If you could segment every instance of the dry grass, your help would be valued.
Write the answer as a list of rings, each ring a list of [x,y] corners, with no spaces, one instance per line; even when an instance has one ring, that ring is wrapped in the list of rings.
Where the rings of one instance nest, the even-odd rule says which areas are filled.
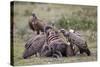
[[[81,55],[70,57],[64,57],[56,59],[55,58],[39,57],[35,57],[33,56],[27,59],[23,59],[22,56],[24,49],[25,49],[24,46],[26,42],[24,40],[30,37],[26,37],[22,39],[22,38],[19,37],[22,36],[16,33],[17,32],[20,30],[21,31],[20,29],[24,29],[26,30],[26,34],[24,35],[31,36],[30,33],[32,34],[27,26],[28,26],[28,19],[30,15],[30,14],[33,10],[35,14],[36,13],[37,16],[43,20],[47,21],[48,22],[55,21],[61,17],[63,15],[67,16],[65,17],[70,17],[78,11],[81,11],[83,7],[84,8],[87,6],[78,6],[66,5],[68,6],[64,5],[50,4],[32,4],[28,3],[24,4],[20,4],[16,3],[14,7],[14,24],[15,22],[14,35],[15,35],[14,38],[14,58],[13,56],[14,60],[14,64],[15,66],[24,65],[30,65],[45,64],[51,64],[66,63],[81,62],[96,61],[97,59],[97,47],[96,40],[95,40],[91,42],[89,39],[91,31],[90,32],[82,31],[82,33],[86,35],[83,36],[87,37],[86,40],[87,38],[89,48],[92,53],[92,55],[91,56]],[[95,10],[94,11],[96,10],[94,8],[96,7],[90,7],[94,9],[91,11]],[[94,38],[96,39],[96,35]]]
[[[14,64],[15,66],[24,65],[35,65],[39,64],[37,65],[42,64],[53,64],[66,63],[80,62],[96,61],[97,59],[97,47],[96,42],[88,42],[88,45],[91,52],[92,53],[91,56],[86,56],[85,54],[83,55],[79,55],[71,57],[67,57],[57,58],[59,59],[54,58],[40,57],[31,56],[31,57],[27,59],[23,59],[22,56],[24,49],[25,42],[19,38],[20,39],[16,38],[15,37],[14,46]]]

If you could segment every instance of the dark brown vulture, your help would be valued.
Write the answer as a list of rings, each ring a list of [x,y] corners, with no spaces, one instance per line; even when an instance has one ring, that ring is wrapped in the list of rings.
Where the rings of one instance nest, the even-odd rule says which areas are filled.
[[[31,30],[32,28],[32,30],[37,32],[37,34],[40,34],[40,30],[42,32],[44,32],[45,21],[44,23],[43,21],[38,19],[34,13],[33,12],[31,17],[30,15],[29,22],[29,26]]]
[[[77,33],[71,32],[66,32],[64,29],[60,31],[63,33],[63,34],[68,40],[71,44],[74,49],[74,44],[76,48],[76,45],[78,47],[81,54],[85,53],[84,52],[89,56],[91,55],[91,53],[88,47],[87,43],[81,36],[76,34]]]
[[[25,45],[25,49],[23,55],[24,60],[25,59],[35,54],[40,53],[43,46],[45,42],[45,35],[39,34],[41,35],[38,35],[29,39]]]

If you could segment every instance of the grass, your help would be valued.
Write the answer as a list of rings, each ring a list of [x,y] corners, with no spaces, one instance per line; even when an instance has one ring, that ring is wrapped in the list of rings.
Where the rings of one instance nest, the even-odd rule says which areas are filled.
[[[65,58],[67,57],[57,59],[53,58],[41,58],[33,57],[29,59],[20,60],[20,61],[15,63],[14,65],[19,65],[17,66],[22,65],[24,66],[25,65],[38,65],[36,64],[40,65],[41,63],[41,65],[46,64],[56,64],[67,63],[71,63],[75,62],[75,63],[78,62],[84,62],[93,61],[94,60],[95,62],[96,58],[94,57],[85,57],[81,56],[83,57],[69,57]],[[87,59],[88,59],[88,60],[87,61]],[[77,60],[78,61],[76,61],[76,60]]]
[[[82,19],[86,18],[85,20],[91,19],[89,20],[94,21],[96,21],[96,9],[98,9],[94,6],[82,6],[66,5],[50,4],[43,4],[33,3],[35,4],[29,3],[15,3],[14,8],[14,27],[15,25],[14,30],[14,49],[13,47],[14,51],[13,50],[14,54],[14,65],[16,66],[29,65],[46,64],[53,64],[66,63],[81,62],[96,61],[97,59],[97,49],[96,36],[92,37],[91,32],[94,32],[89,30],[91,29],[88,30],[90,31],[83,31],[83,30],[79,32],[82,32],[83,36],[85,36],[88,43],[89,48],[92,53],[92,55],[91,56],[81,55],[70,57],[64,57],[56,59],[54,58],[41,57],[37,57],[33,56],[27,59],[23,59],[22,56],[25,48],[24,47],[24,46],[26,42],[25,40],[27,40],[31,35],[32,34],[33,34],[30,30],[28,26],[28,20],[32,11],[34,11],[39,19],[41,19],[47,22],[56,22],[63,16],[68,19],[69,18],[71,18],[72,21],[73,19],[72,20],[73,16],[75,19]],[[94,39],[91,41],[92,38],[95,38],[95,41]],[[73,24],[71,24],[73,28],[74,24]],[[96,35],[96,31],[95,29],[95,33]],[[21,38],[19,37],[24,36]],[[81,25],[84,26],[84,25],[85,24]],[[74,21],[72,22],[74,23]],[[63,25],[62,27],[64,27]],[[23,32],[24,30],[24,34]],[[62,25],[62,22],[61,23]],[[96,25],[96,22],[95,23]],[[24,37],[25,36],[27,37]]]
[[[25,65],[38,65],[43,64],[41,65],[46,64],[52,64],[67,63],[71,63],[76,62],[74,63],[79,62],[83,62],[96,61],[97,59],[97,49],[96,42],[88,42],[88,45],[91,52],[92,53],[91,56],[87,56],[84,54],[85,55],[80,55],[71,57],[67,57],[57,58],[59,59],[54,58],[40,57],[31,56],[31,57],[27,59],[23,59],[22,57],[25,47],[24,49],[25,41],[22,40],[24,39],[16,38],[14,40],[14,64],[15,66],[19,66],[22,65],[20,66]]]

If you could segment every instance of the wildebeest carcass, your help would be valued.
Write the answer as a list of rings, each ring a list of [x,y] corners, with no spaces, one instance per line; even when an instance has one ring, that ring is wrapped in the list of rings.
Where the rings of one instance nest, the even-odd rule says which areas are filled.
[[[42,32],[44,32],[44,28],[45,24],[42,20],[40,20],[36,17],[35,13],[32,13],[32,16],[30,16],[29,21],[29,26],[31,30],[32,28],[32,30],[37,32],[37,34],[40,34],[40,30]]]
[[[25,50],[23,54],[23,58],[25,59],[35,54],[40,53],[43,46],[45,42],[45,35],[41,34],[39,35],[38,35],[34,37],[34,36],[28,40],[26,44],[25,45]]]
[[[71,45],[73,48],[74,50],[74,45],[76,47],[77,46],[81,54],[85,53],[84,52],[89,56],[91,55],[91,53],[88,47],[87,43],[81,36],[76,34],[77,33],[71,32],[66,32],[64,29],[60,31],[63,33],[63,34],[68,40],[71,44]],[[75,52],[74,54],[76,54]]]
[[[52,57],[56,57],[56,58],[64,56],[72,56],[73,55],[72,50],[70,47],[70,45],[66,44],[59,36],[58,32],[54,30],[51,26],[46,26],[45,30],[47,41],[47,46],[43,48],[42,54],[45,56],[46,56],[50,57],[48,56]]]

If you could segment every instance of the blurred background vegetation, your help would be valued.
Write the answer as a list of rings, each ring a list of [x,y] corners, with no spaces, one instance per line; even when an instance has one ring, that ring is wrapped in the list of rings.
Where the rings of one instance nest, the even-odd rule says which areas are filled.
[[[32,30],[31,31],[28,25],[28,21],[30,16],[32,12],[34,12],[38,18],[44,21],[49,24],[53,24],[52,23],[59,29],[63,28],[67,30],[70,29],[70,28],[75,30],[81,33],[86,39],[89,44],[89,49],[90,47],[92,51],[93,49],[94,55],[88,60],[96,60],[96,49],[97,45],[96,47],[97,35],[97,8],[96,6],[78,5],[59,4],[47,3],[43,3],[27,2],[21,2],[15,1],[14,4],[14,12],[13,10],[14,16],[14,23],[13,21],[14,25],[14,57],[15,65],[20,65],[25,64],[27,65],[29,61],[30,60],[23,60],[22,58],[22,54],[24,50],[24,46],[26,42],[34,33]],[[75,57],[74,59],[77,59],[74,61],[78,61],[78,58]],[[29,64],[33,64],[35,63],[31,63],[34,61],[30,62]],[[79,60],[83,61],[81,60],[80,58]],[[85,62],[87,60],[86,58]],[[64,61],[67,62],[69,61]],[[89,58],[88,56],[87,58]],[[71,60],[70,62],[72,62]]]

